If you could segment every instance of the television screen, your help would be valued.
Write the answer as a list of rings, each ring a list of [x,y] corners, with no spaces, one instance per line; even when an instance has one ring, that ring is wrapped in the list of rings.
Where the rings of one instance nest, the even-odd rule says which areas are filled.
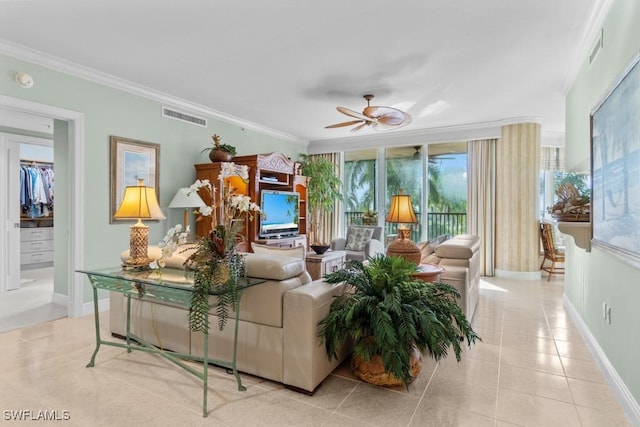
[[[260,237],[279,237],[297,235],[299,230],[298,226],[299,218],[299,194],[295,192],[268,190],[261,190],[261,208],[263,215],[260,221]]]

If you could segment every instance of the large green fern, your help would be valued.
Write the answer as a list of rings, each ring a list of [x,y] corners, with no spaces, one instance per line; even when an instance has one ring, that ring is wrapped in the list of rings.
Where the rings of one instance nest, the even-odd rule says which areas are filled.
[[[402,258],[377,255],[368,261],[368,265],[355,261],[350,261],[345,268],[325,276],[325,280],[330,283],[345,283],[349,288],[333,302],[329,313],[319,324],[319,339],[324,343],[329,358],[337,358],[341,346],[349,339],[355,340],[354,355],[367,361],[376,355],[381,355],[385,370],[401,380],[406,385],[412,378],[410,371],[410,356],[414,346],[422,352],[426,351],[436,360],[446,357],[451,347],[458,361],[462,354],[461,340],[466,340],[469,346],[479,339],[456,302],[460,295],[456,289],[446,283],[425,283],[411,276],[416,270],[415,264]]]

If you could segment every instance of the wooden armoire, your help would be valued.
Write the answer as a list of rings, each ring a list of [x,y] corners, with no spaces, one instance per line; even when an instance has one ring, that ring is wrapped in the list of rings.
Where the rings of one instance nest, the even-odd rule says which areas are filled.
[[[308,215],[307,198],[307,188],[308,178],[300,174],[299,163],[294,162],[281,153],[268,153],[233,157],[232,163],[248,166],[249,179],[247,183],[243,183],[236,179],[233,183],[239,193],[249,195],[253,202],[260,205],[261,195],[261,190],[270,190],[293,191],[299,193],[299,203],[298,236],[279,238],[263,239],[259,238],[260,224],[258,215],[254,215],[253,220],[245,219],[244,224],[244,230],[245,244],[240,247],[250,252],[251,242],[255,242],[283,247],[307,246],[307,233],[308,229],[307,220]],[[197,179],[203,180],[207,179],[219,188],[221,184],[218,180],[221,168],[221,162],[208,163],[195,165]],[[211,217],[200,217],[196,223],[196,236],[205,236],[210,231],[211,223]],[[209,195],[202,190],[199,194],[208,205],[211,201]]]

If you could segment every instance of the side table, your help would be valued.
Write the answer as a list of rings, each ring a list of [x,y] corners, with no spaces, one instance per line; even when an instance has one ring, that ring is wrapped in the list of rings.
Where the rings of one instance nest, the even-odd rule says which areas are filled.
[[[427,282],[439,282],[441,273],[444,271],[444,268],[440,266],[435,264],[419,264],[417,272],[411,275],[422,281]]]
[[[342,251],[328,251],[321,255],[311,252],[307,253],[306,258],[306,268],[313,281],[319,279],[330,273],[340,269],[344,264],[346,260],[346,252]]]

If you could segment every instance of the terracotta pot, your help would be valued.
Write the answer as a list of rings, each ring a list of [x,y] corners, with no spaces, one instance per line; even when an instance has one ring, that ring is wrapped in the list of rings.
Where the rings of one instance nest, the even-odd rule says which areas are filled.
[[[362,380],[371,384],[388,387],[399,386],[403,385],[402,381],[398,378],[384,370],[382,357],[378,355],[374,356],[370,361],[366,362],[354,355],[352,359],[352,368],[356,376]],[[422,354],[414,347],[411,357],[410,366],[410,371],[412,378],[408,383],[414,382],[421,370],[422,358]]]
[[[209,157],[211,162],[228,162],[232,160],[233,156],[228,152],[224,150],[220,149],[214,149],[209,151]]]

